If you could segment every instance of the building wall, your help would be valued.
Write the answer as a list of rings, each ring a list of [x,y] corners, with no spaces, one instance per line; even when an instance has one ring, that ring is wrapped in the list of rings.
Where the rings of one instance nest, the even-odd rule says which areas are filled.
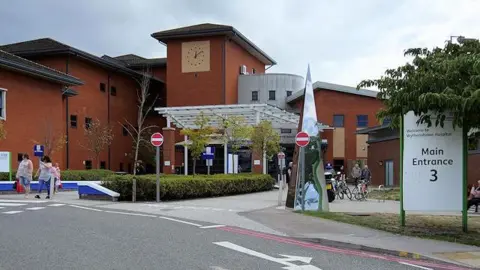
[[[166,67],[153,67],[151,70],[152,73],[154,77],[156,77],[165,82],[166,82]]]
[[[288,109],[291,107],[286,105],[287,91],[291,91],[293,93],[303,88],[305,83],[303,77],[301,76],[290,74],[278,74],[271,73],[267,74],[258,74],[240,75],[238,79],[238,104],[269,104],[282,109]],[[269,91],[274,90],[276,91],[276,100],[269,100]],[[258,91],[258,101],[252,101],[252,91]]]
[[[333,127],[333,118],[335,114],[344,115],[344,127],[336,127],[335,130],[327,130],[321,134],[328,142],[329,146],[326,153],[325,162],[332,162],[335,160],[343,160],[345,165],[349,164],[348,160],[364,159],[367,146],[359,147],[361,149],[365,148],[365,151],[358,151],[359,157],[357,154],[357,140],[362,143],[367,139],[363,135],[358,140],[356,135],[357,127],[357,115],[368,115],[368,128],[380,124],[376,118],[376,114],[383,105],[381,101],[375,98],[321,89],[314,92],[318,121]],[[299,111],[302,107],[303,99],[293,106]]]
[[[188,106],[225,104],[225,94],[223,90],[222,61],[223,56],[222,52],[222,48],[224,44],[224,37],[212,37],[210,38],[200,38],[195,40],[210,40],[210,71],[206,72],[198,72],[182,73],[181,65],[182,61],[182,42],[194,40],[177,40],[169,41],[167,45],[167,70],[166,74],[167,88],[167,106]]]
[[[265,64],[249,53],[233,41],[227,39],[225,42],[225,47],[226,61],[225,65],[226,73],[226,81],[225,85],[226,97],[225,104],[235,104],[239,103],[239,96],[238,92],[240,91],[239,84],[240,68],[243,64],[247,67],[247,71],[251,74],[253,73],[253,69],[255,69],[255,74],[265,74]]]
[[[399,186],[400,166],[400,146],[399,139],[395,139],[386,141],[371,143],[368,148],[368,164],[372,174],[372,185],[385,185],[385,160],[393,160],[394,174],[394,185]],[[471,153],[468,157],[468,183],[474,185],[480,178],[480,167],[477,165],[480,164],[480,153],[475,154]]]
[[[61,112],[63,105],[61,90],[61,86],[50,82],[6,70],[0,69],[0,88],[7,89],[6,100],[6,114],[5,129],[7,133],[6,139],[0,142],[2,151],[8,151],[12,152],[12,167],[15,171],[18,165],[17,156],[20,153],[28,153],[34,163],[35,168],[39,168],[37,159],[33,157],[33,145],[37,143],[43,143],[46,137],[50,142],[58,136],[55,135],[62,133],[63,129]],[[59,151],[51,155],[53,162],[61,162],[64,157],[63,151]],[[51,129],[53,136],[49,135]]]

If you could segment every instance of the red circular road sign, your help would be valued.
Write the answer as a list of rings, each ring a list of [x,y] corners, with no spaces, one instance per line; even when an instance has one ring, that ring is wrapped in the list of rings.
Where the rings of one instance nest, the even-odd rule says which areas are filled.
[[[309,137],[308,133],[302,131],[296,134],[295,140],[296,144],[300,147],[304,147],[308,145],[310,140],[310,135]]]
[[[152,134],[151,139],[151,144],[156,147],[160,147],[163,143],[164,139],[163,135],[161,133],[157,132],[157,133]]]

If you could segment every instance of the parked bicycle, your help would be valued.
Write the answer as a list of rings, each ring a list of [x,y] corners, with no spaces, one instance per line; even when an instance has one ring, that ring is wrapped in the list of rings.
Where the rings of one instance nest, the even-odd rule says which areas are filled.
[[[356,185],[352,191],[352,193],[355,199],[360,201],[365,200],[367,200],[369,192],[368,186],[366,181],[364,180],[359,180],[357,185]]]
[[[338,172],[335,178],[335,186],[336,184],[335,191],[335,195],[339,198],[343,200],[345,195],[351,200],[353,199],[352,193],[349,188],[345,180],[341,179],[341,175],[340,172]]]

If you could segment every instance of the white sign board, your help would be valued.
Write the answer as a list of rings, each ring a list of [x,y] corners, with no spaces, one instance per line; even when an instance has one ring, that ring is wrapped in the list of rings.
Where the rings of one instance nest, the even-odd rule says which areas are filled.
[[[10,152],[0,152],[0,172],[10,172]]]
[[[435,128],[435,114],[431,114],[432,125],[429,129],[426,123],[417,125],[418,117],[413,112],[409,112],[404,117],[404,122],[403,135],[404,141],[403,164],[403,190],[404,210],[409,211],[442,211],[449,212],[462,211],[463,193],[463,183],[462,179],[463,161],[463,136],[462,129],[457,127],[453,130],[451,118],[446,117],[443,128],[439,126]]]

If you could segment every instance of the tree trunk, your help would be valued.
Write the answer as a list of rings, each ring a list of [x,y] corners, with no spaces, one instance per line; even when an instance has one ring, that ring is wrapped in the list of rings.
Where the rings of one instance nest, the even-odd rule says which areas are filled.
[[[292,172],[288,186],[288,190],[286,202],[286,207],[293,208],[294,206],[295,195],[296,191],[297,171],[298,158],[299,154],[299,150],[298,146],[295,146],[295,148],[292,163],[293,164],[291,170]]]
[[[196,168],[195,170],[196,166],[196,158],[193,158],[193,173],[192,173],[194,177],[196,173]]]

